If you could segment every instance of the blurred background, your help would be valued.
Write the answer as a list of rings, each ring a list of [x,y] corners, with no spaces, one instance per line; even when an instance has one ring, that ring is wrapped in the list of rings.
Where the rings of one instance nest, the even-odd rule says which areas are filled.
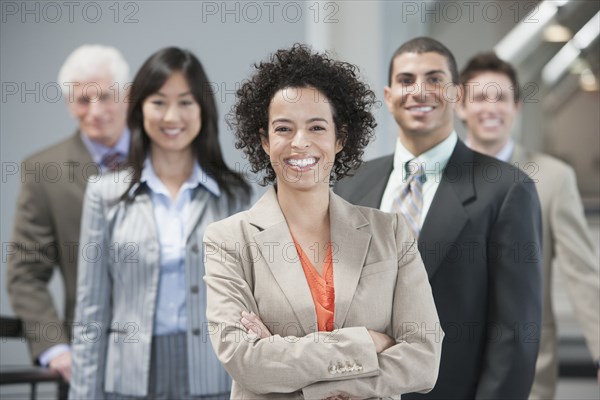
[[[412,37],[429,35],[443,42],[455,55],[460,69],[474,53],[495,49],[500,56],[516,66],[524,92],[524,102],[514,136],[529,148],[551,154],[570,164],[575,169],[588,220],[595,242],[600,243],[600,135],[599,58],[600,2],[595,0],[527,1],[259,1],[2,1],[0,32],[0,77],[2,88],[0,116],[0,153],[2,169],[1,216],[2,265],[0,269],[0,315],[13,316],[6,289],[6,244],[10,241],[16,200],[20,185],[20,174],[12,174],[23,158],[74,133],[76,122],[69,115],[56,81],[59,68],[70,52],[79,45],[96,43],[114,46],[121,50],[131,67],[131,77],[150,54],[164,46],[180,46],[191,50],[199,56],[215,89],[221,120],[221,142],[228,164],[239,170],[244,170],[245,161],[233,146],[233,137],[223,118],[235,101],[235,91],[252,70],[252,65],[277,49],[299,42],[307,43],[317,49],[331,51],[337,58],[359,65],[362,76],[381,99],[386,84],[389,59],[399,45]],[[565,293],[560,288],[560,275],[556,274],[555,303],[561,338],[561,377],[558,398],[600,399],[598,386],[593,377],[576,377],[578,364],[591,362]],[[381,102],[376,114],[379,123],[376,139],[368,148],[367,159],[390,153],[397,137],[396,125]],[[0,365],[28,365],[29,359],[25,342],[1,340],[0,345]],[[25,398],[27,387],[0,386],[0,398]],[[59,309],[63,308],[62,283],[56,273],[51,286]],[[53,398],[55,391],[52,386],[40,386],[37,397]],[[457,120],[456,126],[462,136],[462,124]]]

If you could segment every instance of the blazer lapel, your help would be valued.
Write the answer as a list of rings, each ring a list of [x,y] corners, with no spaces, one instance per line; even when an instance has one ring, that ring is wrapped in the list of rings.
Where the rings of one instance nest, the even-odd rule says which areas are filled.
[[[334,321],[335,329],[343,326],[360,278],[370,244],[371,234],[358,229],[368,225],[368,221],[357,208],[330,191],[330,206],[331,240],[332,244],[335,299]]]
[[[261,253],[261,259],[265,261],[293,310],[303,330],[305,335],[317,330],[316,314],[313,308],[300,306],[313,303],[313,299],[288,228],[287,224],[279,206],[274,188],[270,188],[249,212],[250,223],[261,230],[253,236]]]
[[[379,209],[384,192],[393,169],[393,162],[394,156],[391,155],[381,160],[381,164],[371,171],[372,178],[370,181],[369,187],[362,188],[361,192],[362,194],[356,201],[352,201],[352,203],[362,205],[373,208]]]
[[[186,242],[190,239],[191,235],[198,224],[203,215],[206,210],[211,195],[208,191],[200,187],[198,187],[192,192],[192,196],[188,218],[185,229],[185,236]]]
[[[156,222],[154,216],[153,206],[151,197],[149,191],[146,187],[145,190],[137,195],[134,200],[136,207],[141,215],[145,222],[146,229],[152,229],[153,236],[158,246],[159,239],[157,233],[157,229]]]
[[[67,172],[75,174],[72,178],[75,183],[82,188],[85,188],[90,177],[99,173],[99,169],[94,163],[90,154],[80,136],[81,134],[78,130],[72,138],[72,148],[69,152],[66,157],[69,161],[71,163]],[[71,170],[71,165],[73,169]]]
[[[422,227],[418,242],[420,252],[428,273],[430,281],[449,251],[453,249],[458,236],[470,218],[463,205],[476,196],[473,180],[473,160],[472,153],[459,139],[443,173],[441,181]]]

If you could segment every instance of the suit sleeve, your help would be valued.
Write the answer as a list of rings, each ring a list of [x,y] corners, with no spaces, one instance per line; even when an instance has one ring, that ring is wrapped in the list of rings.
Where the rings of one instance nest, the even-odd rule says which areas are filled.
[[[487,335],[482,363],[482,370],[476,393],[476,399],[527,398],[531,389],[539,347],[542,311],[542,260],[541,251],[542,241],[540,205],[534,183],[527,178],[522,177],[518,182],[514,182],[503,200],[498,216],[492,228],[487,246],[489,283],[488,310],[486,328]]]
[[[59,318],[48,285],[53,273],[56,260],[55,250],[59,249],[46,192],[38,177],[28,176],[22,185],[16,208],[13,237],[8,253],[7,278],[7,288],[15,314],[24,322],[24,328],[33,362],[36,363],[40,354],[57,344],[68,344],[68,332]],[[47,327],[55,327],[61,335],[50,340],[48,336],[43,334]],[[35,170],[30,161],[26,161],[26,170]]]
[[[109,271],[109,243],[106,219],[99,184],[89,183],[84,204],[81,229],[80,250],[78,265],[77,300],[75,315],[73,343],[72,350],[72,378],[70,384],[69,399],[75,400],[92,399],[102,399],[104,395],[104,386],[105,366],[108,340],[107,331],[111,317],[111,301],[112,283]]]
[[[550,228],[552,233],[554,246],[554,263],[563,275],[573,308],[582,328],[592,355],[595,360],[600,359],[600,348],[599,337],[600,317],[598,313],[600,306],[600,280],[598,266],[598,254],[590,236],[576,182],[576,178],[572,169],[568,168],[560,185],[557,185],[557,192],[551,203],[550,210]]]
[[[241,312],[245,311],[259,313],[251,288],[245,278],[242,266],[242,258],[240,253],[226,249],[225,243],[233,244],[237,241],[224,233],[223,225],[213,224],[207,228],[204,239],[205,247],[205,280],[207,287],[207,318],[211,333],[210,337],[217,356],[224,367],[236,382],[246,389],[258,394],[295,392],[313,383],[320,381],[345,379],[361,376],[373,376],[380,372],[375,347],[365,327],[358,327],[338,329],[330,333],[318,332],[301,337],[275,335],[261,340],[249,336],[240,324]],[[358,361],[362,367],[343,375],[331,373],[328,365],[322,362],[330,359]]]
[[[339,394],[346,394],[353,398],[366,398],[391,396],[411,392],[429,392],[435,385],[438,374],[444,333],[441,328],[426,271],[414,240],[400,217],[396,214],[396,237],[398,268],[392,312],[392,332],[388,332],[398,343],[378,355],[379,375],[372,377],[355,378],[348,381],[320,382],[303,389],[305,399],[321,399]]]

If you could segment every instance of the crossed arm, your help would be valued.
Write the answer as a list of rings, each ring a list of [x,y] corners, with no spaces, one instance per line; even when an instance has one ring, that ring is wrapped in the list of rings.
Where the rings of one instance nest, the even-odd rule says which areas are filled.
[[[209,323],[214,325],[216,334],[211,335],[212,344],[220,361],[238,384],[257,394],[303,392],[304,398],[324,398],[341,395],[364,398],[396,395],[400,393],[431,390],[437,379],[443,334],[440,328],[437,335],[431,334],[431,328],[440,326],[426,273],[419,255],[412,247],[407,250],[406,242],[408,238],[396,232],[398,249],[406,249],[398,255],[398,267],[391,320],[392,346],[378,353],[386,347],[385,338],[374,336],[364,327],[343,327],[332,332],[329,343],[323,340],[325,335],[315,332],[302,337],[282,337],[261,329],[261,335],[249,334],[241,321],[242,312],[258,314],[258,308],[251,286],[246,279],[241,257],[232,250],[219,247],[218,243],[233,243],[235,239],[213,225],[207,229],[204,240],[206,246],[217,246],[217,250],[205,251],[206,258],[207,314]],[[331,374],[327,360],[360,360],[361,368],[344,374]],[[378,339],[384,339],[380,345]]]

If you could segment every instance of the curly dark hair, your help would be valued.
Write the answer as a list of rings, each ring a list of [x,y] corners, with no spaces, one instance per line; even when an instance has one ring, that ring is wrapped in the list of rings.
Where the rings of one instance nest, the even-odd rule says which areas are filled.
[[[275,172],[270,163],[269,157],[264,151],[261,144],[261,135],[268,133],[268,117],[270,101],[278,91],[287,88],[300,88],[313,87],[323,94],[331,104],[337,139],[342,139],[343,149],[336,155],[330,178],[330,183],[335,182],[360,166],[365,148],[373,137],[376,123],[370,110],[376,102],[375,94],[369,87],[358,79],[358,67],[348,63],[334,60],[324,53],[315,53],[307,45],[296,44],[289,49],[281,49],[272,54],[269,60],[254,65],[256,73],[237,90],[237,102],[233,107],[227,118],[230,127],[235,131],[236,149],[242,149],[247,156],[253,173],[264,173],[261,185],[265,186],[276,180]]]

